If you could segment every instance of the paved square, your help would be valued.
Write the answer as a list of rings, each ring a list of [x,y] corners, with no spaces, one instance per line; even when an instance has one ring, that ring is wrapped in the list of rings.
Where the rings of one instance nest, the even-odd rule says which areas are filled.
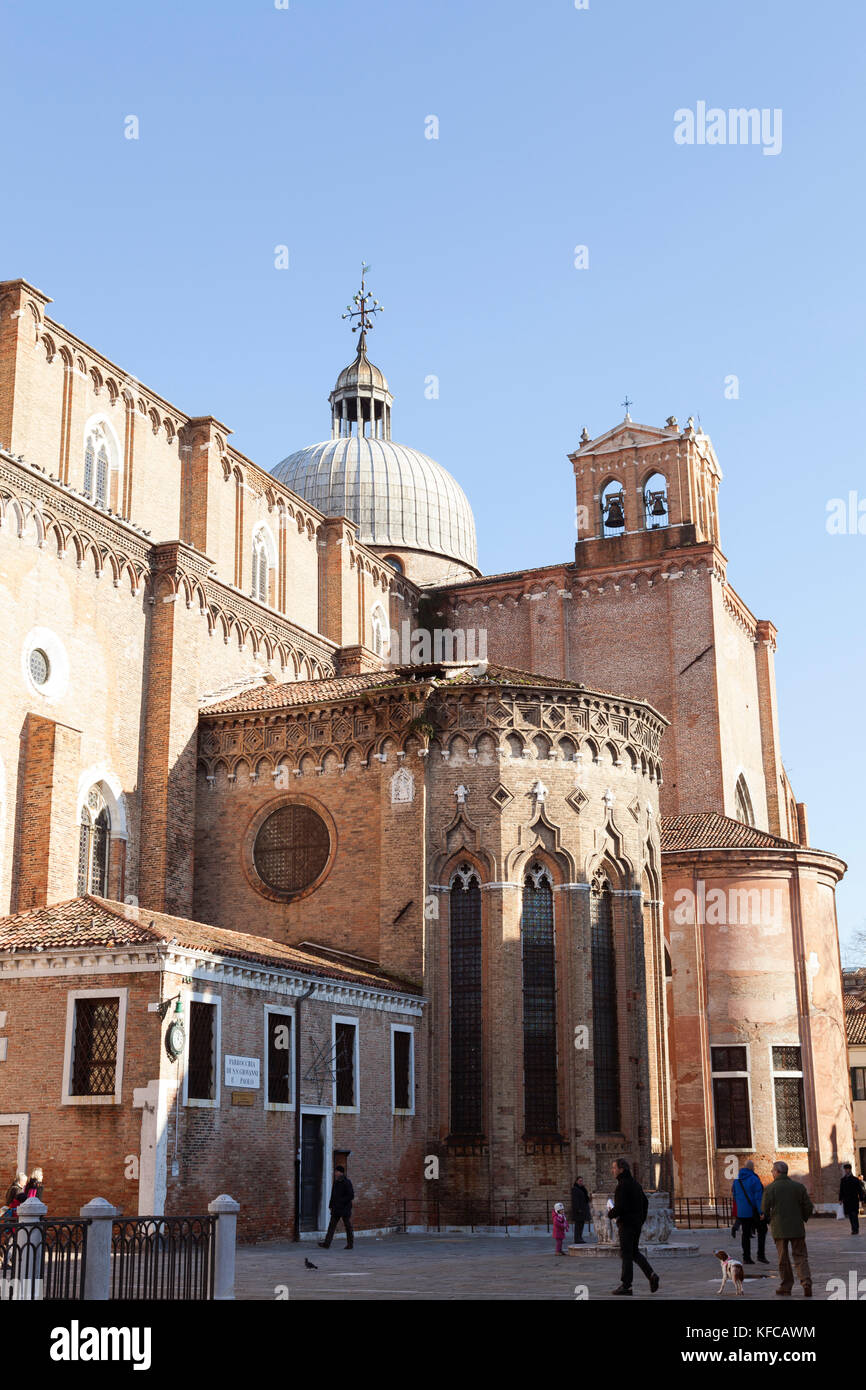
[[[336,1299],[362,1301],[397,1299],[424,1300],[574,1300],[576,1285],[586,1286],[589,1299],[610,1299],[619,1279],[619,1258],[556,1258],[552,1236],[501,1237],[437,1234],[357,1237],[354,1250],[347,1253],[340,1239],[326,1252],[312,1242],[277,1242],[238,1249],[236,1291],[237,1299],[274,1300],[278,1287],[288,1291],[289,1300]],[[672,1239],[699,1245],[700,1254],[686,1258],[659,1258],[655,1266],[662,1282],[657,1293],[650,1296],[646,1279],[635,1270],[634,1297],[643,1299],[733,1301],[737,1298],[729,1284],[723,1296],[716,1293],[720,1280],[719,1266],[711,1251],[721,1245],[734,1255],[741,1249],[726,1230],[680,1231]],[[844,1279],[847,1298],[854,1280],[863,1281],[858,1295],[866,1301],[866,1233],[853,1237],[846,1222],[821,1219],[809,1223],[807,1239],[815,1299],[827,1299],[829,1279]],[[748,1266],[743,1301],[768,1300],[779,1306],[774,1292],[778,1284],[775,1246],[767,1239],[768,1266]],[[796,1286],[790,1302],[802,1299],[802,1290]],[[305,1257],[318,1267],[314,1270],[305,1269]]]

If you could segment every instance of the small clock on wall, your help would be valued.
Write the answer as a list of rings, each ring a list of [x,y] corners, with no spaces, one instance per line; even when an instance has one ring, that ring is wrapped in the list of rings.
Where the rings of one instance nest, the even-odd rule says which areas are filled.
[[[186,1033],[182,1021],[175,1019],[168,1028],[165,1037],[166,1050],[171,1060],[175,1061],[182,1053],[184,1049]]]

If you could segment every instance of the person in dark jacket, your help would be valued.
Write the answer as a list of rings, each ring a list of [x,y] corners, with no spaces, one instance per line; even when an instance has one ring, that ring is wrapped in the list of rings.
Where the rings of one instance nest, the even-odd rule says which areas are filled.
[[[325,1239],[317,1243],[322,1248],[329,1249],[339,1221],[343,1221],[347,1239],[346,1249],[353,1249],[354,1233],[351,1219],[354,1196],[353,1186],[346,1174],[345,1168],[341,1165],[337,1165],[329,1203],[330,1219]]]
[[[777,1247],[780,1283],[775,1293],[780,1296],[791,1296],[794,1278],[791,1260],[792,1256],[803,1289],[804,1297],[812,1298],[812,1280],[805,1237],[806,1231],[805,1224],[813,1213],[813,1206],[805,1186],[789,1177],[787,1163],[777,1159],[772,1168],[773,1180],[764,1191],[762,1213],[769,1222],[771,1234]]]
[[[767,1225],[761,1214],[761,1207],[763,1196],[763,1186],[754,1169],[754,1161],[748,1160],[739,1171],[738,1178],[732,1183],[732,1198],[736,1205],[737,1219],[742,1229],[742,1251],[744,1264],[754,1263],[751,1257],[751,1237],[754,1232],[757,1236],[757,1262],[768,1263],[765,1252]]]
[[[854,1175],[851,1163],[845,1163],[839,1189],[839,1200],[842,1205],[844,1214],[848,1217],[851,1225],[851,1233],[855,1235],[859,1234],[859,1208],[861,1200],[866,1202],[866,1190],[862,1181]]]
[[[632,1295],[633,1264],[637,1264],[649,1281],[650,1291],[654,1293],[659,1288],[659,1278],[639,1249],[640,1232],[648,1213],[648,1201],[641,1186],[633,1176],[627,1160],[619,1159],[612,1164],[612,1170],[618,1184],[609,1216],[618,1223],[622,1261],[620,1286],[612,1292],[617,1295]]]
[[[575,1243],[584,1243],[582,1234],[584,1226],[590,1221],[590,1205],[589,1194],[583,1182],[582,1177],[578,1177],[572,1187],[571,1192],[572,1219],[575,1231]]]

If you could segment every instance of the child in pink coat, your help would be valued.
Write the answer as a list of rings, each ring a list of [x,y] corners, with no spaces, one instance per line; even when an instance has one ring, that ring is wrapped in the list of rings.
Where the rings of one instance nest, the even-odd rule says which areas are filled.
[[[562,1248],[569,1227],[563,1203],[555,1203],[553,1215],[553,1234],[556,1246],[556,1255],[561,1256],[565,1254]]]

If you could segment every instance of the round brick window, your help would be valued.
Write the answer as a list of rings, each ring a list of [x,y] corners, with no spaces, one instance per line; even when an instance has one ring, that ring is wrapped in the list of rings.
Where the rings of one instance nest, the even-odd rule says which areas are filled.
[[[320,878],[327,866],[331,855],[331,838],[325,821],[306,804],[290,803],[281,806],[266,817],[256,833],[252,851],[253,867],[262,883],[280,895],[293,896],[309,888]]]

